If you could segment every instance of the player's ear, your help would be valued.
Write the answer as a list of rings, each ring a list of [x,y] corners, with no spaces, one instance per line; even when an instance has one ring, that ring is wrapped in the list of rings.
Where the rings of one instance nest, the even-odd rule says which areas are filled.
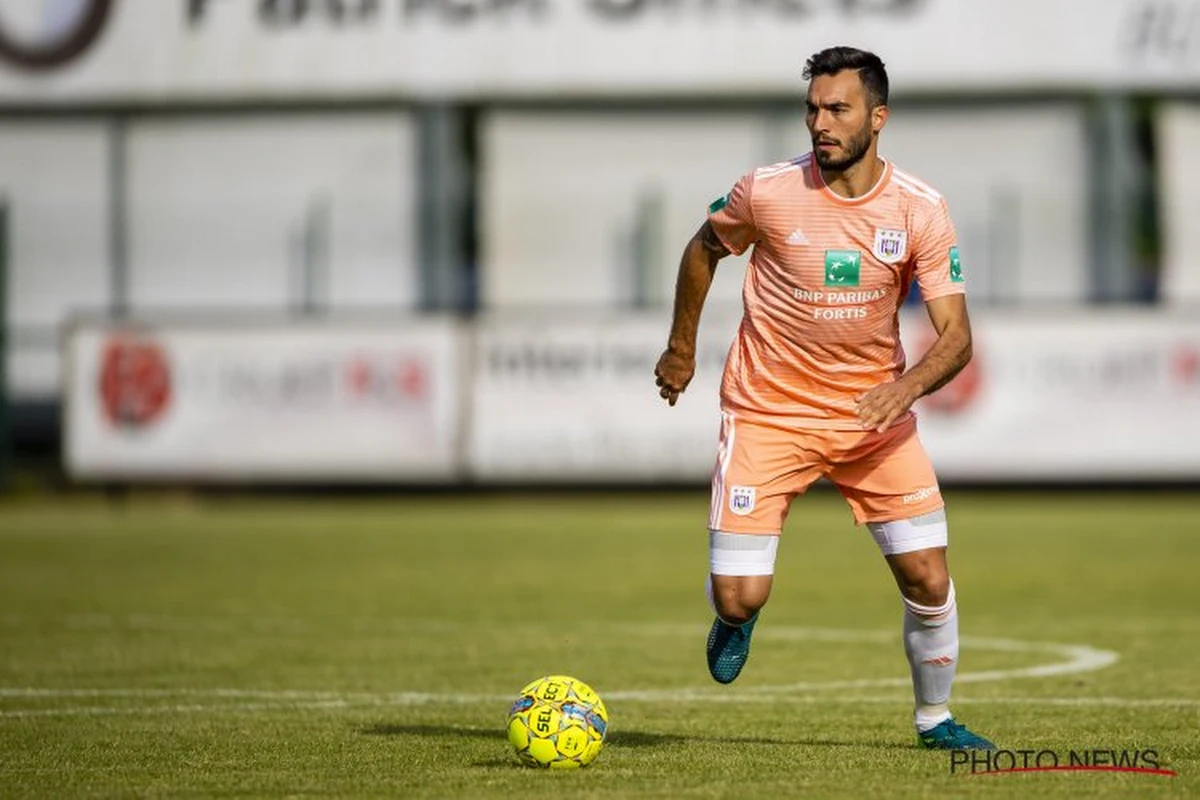
[[[873,133],[878,134],[886,124],[889,116],[889,110],[887,106],[881,104],[873,107],[871,111],[871,120]]]

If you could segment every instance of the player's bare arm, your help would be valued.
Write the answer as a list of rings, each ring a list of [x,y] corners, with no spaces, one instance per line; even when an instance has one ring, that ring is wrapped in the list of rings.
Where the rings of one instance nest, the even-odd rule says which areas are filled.
[[[896,381],[878,386],[858,398],[857,411],[859,420],[865,428],[883,431],[908,410],[917,399],[942,387],[956,376],[972,358],[972,339],[965,295],[957,294],[933,299],[925,304],[938,339],[919,362]]]
[[[694,376],[696,343],[701,312],[713,279],[718,261],[729,253],[707,220],[685,246],[677,277],[672,324],[667,347],[660,357],[655,369],[656,381],[661,396],[673,407]]]

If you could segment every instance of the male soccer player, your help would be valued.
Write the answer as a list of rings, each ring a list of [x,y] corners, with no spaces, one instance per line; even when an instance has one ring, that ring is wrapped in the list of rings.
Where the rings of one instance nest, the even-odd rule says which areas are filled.
[[[935,190],[877,155],[878,138],[888,119],[888,76],[878,55],[849,47],[834,47],[814,54],[805,64],[807,122],[812,152],[744,175],[727,195],[711,204],[707,219],[685,248],[680,266],[669,342],[655,369],[660,395],[673,406],[694,375],[698,320],[719,258],[753,247],[743,288],[744,316],[727,358],[721,389],[722,422],[710,511],[710,596],[717,616],[706,643],[710,673],[721,684],[735,680],[746,661],[753,627],[770,592],[779,537],[792,500],[822,475],[839,487],[858,523],[866,523],[895,576],[904,603],[903,638],[913,680],[918,743],[932,749],[992,749],[995,745],[955,721],[947,706],[959,648],[955,590],[946,564],[947,521],[934,469],[920,444],[911,405],[951,380],[971,358],[971,336],[955,234],[944,199]],[[926,355],[907,372],[896,314],[915,277],[938,338]]]

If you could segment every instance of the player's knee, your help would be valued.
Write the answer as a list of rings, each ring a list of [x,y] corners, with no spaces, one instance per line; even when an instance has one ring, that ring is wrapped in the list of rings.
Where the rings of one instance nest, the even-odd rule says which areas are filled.
[[[714,593],[714,603],[717,615],[728,624],[739,625],[747,622],[754,617],[765,603],[765,598],[760,600],[732,592]]]
[[[945,510],[939,510],[934,512],[909,519],[869,524],[869,528],[895,576],[899,589],[906,599],[922,606],[939,607],[947,603],[951,585],[945,555],[948,538]]]
[[[739,624],[750,620],[766,602],[770,592],[779,536],[764,534],[739,534],[713,530],[710,534],[710,571],[709,594],[714,610],[722,619],[732,624]]]
[[[887,557],[902,595],[909,601],[920,606],[939,607],[946,603],[950,592],[951,582],[944,555],[944,550],[939,549],[913,552]]]
[[[915,578],[901,589],[903,595],[913,603],[926,607],[943,607],[949,598],[951,583],[948,571],[931,567]]]
[[[710,579],[710,595],[714,610],[718,616],[726,622],[735,625],[747,622],[764,606],[768,599],[772,580],[771,576],[737,576],[713,575]]]

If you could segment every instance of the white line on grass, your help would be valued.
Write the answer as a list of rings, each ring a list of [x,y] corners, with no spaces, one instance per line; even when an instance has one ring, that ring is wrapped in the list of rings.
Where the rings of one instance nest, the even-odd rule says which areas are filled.
[[[125,707],[104,707],[88,706],[48,709],[20,709],[8,711],[0,711],[0,718],[31,718],[35,717],[145,715],[229,712],[254,712],[295,709],[300,710],[327,709],[343,709],[358,705],[339,700],[331,701],[288,703],[269,703],[206,705],[202,704]]]
[[[1097,670],[1111,665],[1120,658],[1116,652],[1081,645],[963,636],[960,641],[963,648],[1007,652],[1047,653],[1065,659],[1028,667],[960,673],[955,682],[989,682],[1016,678],[1057,676]],[[803,692],[911,686],[910,677],[807,682],[748,687],[743,692],[777,696]],[[794,628],[781,626],[774,629],[765,638],[837,641],[892,642],[896,637],[881,632],[828,629]],[[693,690],[645,690],[605,693],[613,698],[647,700],[700,699]],[[708,695],[716,690],[707,690]]]
[[[75,688],[0,687],[0,698],[127,698],[136,700],[194,697],[228,700],[254,700],[263,702],[120,707],[84,706],[49,709],[22,709],[0,710],[0,718],[77,715],[189,713],[215,711],[246,712],[272,710],[397,706],[443,703],[507,703],[512,697],[497,695],[416,692],[384,693],[252,690],[232,688],[197,689]],[[837,696],[830,692],[854,689],[909,687],[909,677],[898,677],[739,687],[733,690],[693,688],[605,691],[605,698],[616,701],[673,702],[704,702],[889,703],[904,702],[901,697]],[[1118,661],[1118,653],[1089,646],[990,638],[962,637],[963,648],[1018,653],[1048,653],[1059,660],[1027,667],[960,673],[956,682],[992,682],[1018,678],[1059,676],[1102,669]],[[763,630],[764,638],[788,640],[886,643],[898,640],[892,633],[785,626],[776,626]],[[955,702],[1027,703],[1053,705],[1162,706],[1200,706],[1200,700],[1163,698],[1151,699],[1099,698],[964,698]],[[669,632],[696,632],[696,626],[644,625],[654,636]]]
[[[1061,657],[1066,660],[1027,667],[959,673],[954,680],[958,683],[971,682],[988,682],[1019,678],[1059,676],[1103,669],[1120,659],[1116,652],[1094,648],[1090,646],[964,636],[960,641],[963,648],[1007,652],[1041,652]],[[910,677],[892,678],[813,682],[806,682],[758,687],[748,690],[759,693],[782,694],[797,692],[911,686]]]
[[[75,716],[139,716],[199,713],[250,713],[275,711],[338,710],[410,706],[416,704],[472,704],[483,703],[505,705],[512,699],[508,696],[404,693],[399,695],[380,695],[375,698],[313,701],[283,701],[275,703],[199,704],[122,707],[118,706],[86,706],[50,709],[19,709],[0,711],[0,719]],[[995,697],[991,698],[955,698],[955,704],[985,704],[1129,708],[1200,708],[1200,699],[1186,698],[1141,698],[1095,697],[1062,698],[1050,697]],[[681,693],[674,701],[758,703],[812,705],[878,704],[893,705],[906,703],[908,698],[897,696],[857,696],[805,695],[770,697],[764,695],[750,696],[694,694]]]

